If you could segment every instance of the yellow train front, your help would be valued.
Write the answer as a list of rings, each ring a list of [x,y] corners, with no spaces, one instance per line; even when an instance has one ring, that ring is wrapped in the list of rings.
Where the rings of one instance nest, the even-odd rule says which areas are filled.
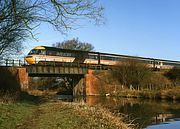
[[[72,52],[66,51],[63,49],[56,48],[52,47],[40,46],[38,46],[34,48],[27,54],[29,55],[25,57],[26,62],[31,65],[33,64],[37,64],[45,62],[73,62],[75,59],[76,58],[72,56]]]

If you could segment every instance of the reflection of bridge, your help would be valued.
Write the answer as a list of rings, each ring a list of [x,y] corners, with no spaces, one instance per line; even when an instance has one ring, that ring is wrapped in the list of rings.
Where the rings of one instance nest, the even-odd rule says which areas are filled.
[[[159,114],[158,114],[154,117],[152,118],[155,120],[155,124],[167,122],[165,121],[168,121],[168,119],[172,119],[173,115],[174,114],[168,113],[161,113]]]
[[[53,63],[49,64],[49,63],[33,65],[28,65],[23,62],[24,61],[15,60],[11,61],[7,60],[4,60],[6,61],[0,64],[4,66],[1,66],[0,69],[6,69],[12,71],[16,71],[19,79],[18,79],[22,89],[27,89],[28,87],[28,77],[66,77],[71,79],[69,80],[72,80],[71,84],[73,88],[73,91],[74,95],[83,95],[87,94],[89,95],[98,94],[97,88],[94,89],[93,87],[95,87],[98,82],[98,81],[93,74],[93,71],[100,70],[107,70],[112,68],[111,66],[101,65],[92,65],[73,63]]]

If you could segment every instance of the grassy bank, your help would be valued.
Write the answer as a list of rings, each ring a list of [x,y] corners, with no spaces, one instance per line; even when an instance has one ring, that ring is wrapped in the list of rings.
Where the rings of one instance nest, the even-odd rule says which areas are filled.
[[[128,89],[120,91],[119,91],[115,94],[113,95],[116,96],[122,97],[133,98],[141,98],[156,99],[167,99],[176,100],[180,100],[180,87],[173,87],[175,88],[160,90],[126,90]]]
[[[26,128],[27,129],[37,129],[41,128],[46,129],[52,128],[53,129],[103,129],[126,129],[131,128],[128,125],[123,122],[122,121],[121,117],[117,117],[115,116],[110,112],[102,108],[96,107],[90,107],[84,104],[71,103],[59,102],[45,102],[41,104],[29,103],[25,103],[21,102],[21,103],[0,104],[0,128],[5,129],[16,129],[14,128],[22,129]]]
[[[0,129],[11,129],[15,128],[14,129],[19,127],[20,126],[21,126],[25,119],[26,119],[30,116],[32,116],[34,111],[36,108],[36,106],[31,104],[23,103],[19,103],[15,104],[0,104]]]

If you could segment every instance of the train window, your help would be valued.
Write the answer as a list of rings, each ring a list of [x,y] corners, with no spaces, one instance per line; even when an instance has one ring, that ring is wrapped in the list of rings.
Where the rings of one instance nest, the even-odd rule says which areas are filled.
[[[61,53],[60,52],[56,52],[56,56],[61,56]]]
[[[66,57],[71,57],[71,53],[64,53]]]
[[[124,59],[121,57],[115,57],[115,59],[113,60],[118,61],[122,61]]]
[[[34,54],[39,55],[45,55],[46,53],[46,51],[44,50],[38,49],[34,49],[30,51],[28,55]]]
[[[112,60],[115,61],[120,60],[118,57],[112,57]]]
[[[113,60],[114,58],[115,57],[105,56],[101,56],[101,59],[108,60]]]
[[[62,52],[56,52],[56,56],[64,56],[64,53]]]
[[[89,59],[98,59],[97,55],[89,55]]]
[[[69,57],[75,57],[75,54],[74,53],[62,52],[56,52],[56,56]]]
[[[47,53],[47,55],[55,56],[57,54],[55,53],[57,52],[48,50]]]
[[[152,62],[148,60],[143,60],[143,62],[147,64],[151,64]]]
[[[41,50],[41,55],[46,55],[46,51],[45,50]]]

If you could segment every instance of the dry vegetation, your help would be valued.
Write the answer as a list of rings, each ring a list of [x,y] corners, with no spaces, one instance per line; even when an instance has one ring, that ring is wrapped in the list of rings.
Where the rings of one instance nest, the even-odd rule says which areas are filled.
[[[104,95],[108,93],[113,96],[133,97],[137,98],[141,97],[142,98],[151,98],[172,99],[180,99],[179,95],[180,91],[179,89],[180,83],[180,69],[175,68],[168,71],[154,71],[153,69],[149,69],[149,67],[145,64],[136,60],[125,60],[116,66],[116,67],[113,71],[109,71],[103,72],[99,71],[95,72],[95,75],[99,80],[104,87],[101,87],[101,95]]]
[[[71,129],[76,129],[74,128],[83,129],[128,129],[133,128],[133,125],[124,123],[123,120],[122,116],[116,116],[107,110],[100,107],[90,107],[84,104],[71,103],[57,102],[46,102],[41,104],[27,103],[5,104],[0,104],[0,108],[1,112],[0,117],[0,123],[1,127],[15,129],[15,128],[22,129],[27,128],[25,129],[30,129],[32,128],[36,129],[41,128],[46,129],[50,128]]]
[[[67,103],[59,102],[49,102],[49,100],[37,96],[33,96],[21,91],[20,92],[20,87],[19,82],[16,76],[16,71],[10,71],[6,69],[1,69],[1,83],[0,96],[1,94],[0,101],[0,128],[17,129],[25,129],[23,128],[29,129],[33,128],[36,129],[41,128],[46,129],[50,128],[71,129],[77,128],[84,129],[111,129],[109,128],[116,129],[125,129],[132,128],[132,124],[125,124],[123,121],[122,116],[119,117],[100,107],[90,107],[84,104]]]

